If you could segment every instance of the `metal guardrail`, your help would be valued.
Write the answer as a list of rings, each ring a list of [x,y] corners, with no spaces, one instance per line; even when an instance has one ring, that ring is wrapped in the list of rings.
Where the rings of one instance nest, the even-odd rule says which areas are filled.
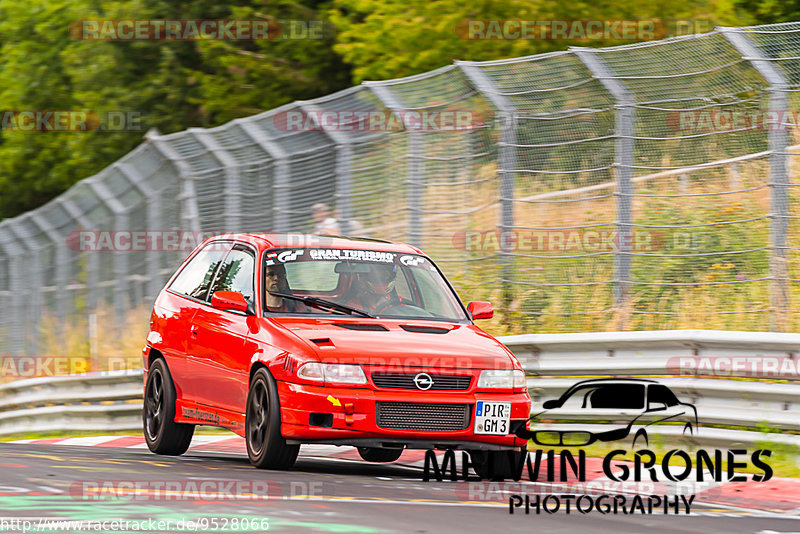
[[[75,431],[120,431],[141,429],[143,386],[143,371],[139,369],[35,378],[16,381],[0,386],[0,435],[28,433],[41,433]]]
[[[800,436],[783,432],[800,432],[800,419],[797,415],[800,404],[800,377],[797,372],[800,352],[800,334],[701,330],[676,330],[563,334],[538,334],[507,336],[499,338],[519,359],[526,371],[534,412],[547,400],[556,398],[582,377],[653,377],[670,388],[681,400],[696,405],[700,427],[696,442],[707,446],[730,446],[735,443],[780,443],[800,447]],[[653,432],[668,439],[678,437],[681,429],[668,427],[654,427]],[[729,371],[737,364],[744,364],[744,369]],[[735,379],[737,374],[746,374],[746,379]],[[698,374],[690,371],[699,367],[704,370]],[[746,429],[716,428],[711,425]],[[776,377],[789,383],[775,383]],[[757,431],[766,427],[773,432]]]
[[[653,376],[666,385],[683,401],[693,403],[697,409],[700,428],[695,441],[703,445],[729,447],[739,443],[771,442],[800,447],[800,436],[790,432],[800,432],[800,420],[797,415],[800,404],[800,382],[783,383],[676,375],[671,363],[677,358],[748,358],[787,361],[796,365],[795,355],[800,353],[800,334],[763,333],[697,330],[569,334],[544,334],[508,336],[500,338],[518,357],[527,371],[534,412],[547,400],[556,398],[583,376]],[[141,430],[142,369],[112,372],[27,379],[0,386],[0,435],[83,430],[92,431]],[[669,439],[679,436],[681,428],[663,427],[654,429],[654,434]],[[755,377],[775,377],[763,372],[755,372]],[[761,428],[768,428],[774,432],[761,432]]]
[[[742,359],[751,358],[751,362],[743,362],[750,368],[755,364],[756,372],[748,372],[746,377],[775,379],[777,374],[772,367],[764,368],[761,364],[768,361],[776,366],[778,371],[784,368],[798,369],[797,357],[800,353],[800,334],[703,330],[669,330],[659,331],[611,332],[566,334],[536,334],[509,336],[500,338],[516,355],[530,376],[591,376],[598,375],[621,376],[668,376],[680,374],[681,358],[697,361],[707,358],[711,364],[724,363],[719,358]],[[781,379],[798,380],[800,376],[796,373],[781,373]]]

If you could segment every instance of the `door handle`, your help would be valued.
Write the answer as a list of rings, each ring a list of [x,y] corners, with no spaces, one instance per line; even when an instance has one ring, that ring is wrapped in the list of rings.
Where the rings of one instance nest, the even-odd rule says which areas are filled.
[[[193,335],[197,335],[198,333],[198,328],[196,325],[192,325],[190,329],[190,330]]]

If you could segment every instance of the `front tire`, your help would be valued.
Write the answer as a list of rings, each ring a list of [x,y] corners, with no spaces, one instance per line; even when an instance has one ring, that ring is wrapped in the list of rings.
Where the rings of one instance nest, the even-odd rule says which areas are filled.
[[[404,449],[400,448],[387,448],[365,447],[357,447],[358,452],[362,459],[369,462],[373,462],[384,463],[393,462],[399,459]]]
[[[143,412],[143,428],[148,448],[155,454],[178,456],[186,452],[190,446],[194,430],[194,425],[175,422],[176,396],[174,385],[166,363],[163,359],[159,358],[151,363],[145,388]]]
[[[247,400],[246,417],[245,423],[247,452],[251,463],[257,468],[272,469],[288,469],[294,465],[299,451],[299,445],[288,445],[282,435],[280,429],[281,425],[280,406],[276,383],[272,375],[264,368],[260,368],[254,375],[251,381]]]

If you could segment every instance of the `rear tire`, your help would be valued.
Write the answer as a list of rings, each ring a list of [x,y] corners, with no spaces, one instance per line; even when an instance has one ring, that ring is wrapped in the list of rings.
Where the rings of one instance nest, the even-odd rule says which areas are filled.
[[[273,377],[265,368],[260,368],[254,375],[251,381],[247,401],[245,426],[247,451],[250,461],[255,467],[265,469],[290,469],[294,464],[299,452],[300,445],[288,445],[281,434],[281,425],[280,406],[276,383]]]
[[[474,470],[482,479],[486,479],[494,481],[502,481],[506,479],[513,479],[516,474],[516,470],[522,457],[526,452],[521,449],[514,451],[479,451],[473,450],[469,451],[471,461]]]
[[[194,425],[175,422],[176,400],[176,394],[173,382],[166,363],[163,359],[159,358],[152,363],[148,372],[148,377],[145,387],[143,413],[143,429],[148,447],[153,453],[176,456],[185,453],[190,446],[194,430]]]
[[[405,449],[399,448],[387,448],[365,447],[357,447],[358,452],[362,459],[369,462],[377,462],[384,463],[393,462],[399,459]]]

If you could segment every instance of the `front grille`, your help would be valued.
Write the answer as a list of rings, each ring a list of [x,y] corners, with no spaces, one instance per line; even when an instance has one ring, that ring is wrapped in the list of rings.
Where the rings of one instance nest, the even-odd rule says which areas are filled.
[[[466,404],[388,402],[387,402],[376,402],[376,420],[378,427],[392,429],[430,431],[453,431],[466,429],[470,423],[470,405]]]
[[[420,373],[392,373],[376,372],[372,374],[372,380],[377,387],[399,389],[418,389],[414,382],[414,378]],[[434,383],[429,390],[467,390],[470,386],[472,377],[468,375],[458,375],[434,374],[428,373]]]

